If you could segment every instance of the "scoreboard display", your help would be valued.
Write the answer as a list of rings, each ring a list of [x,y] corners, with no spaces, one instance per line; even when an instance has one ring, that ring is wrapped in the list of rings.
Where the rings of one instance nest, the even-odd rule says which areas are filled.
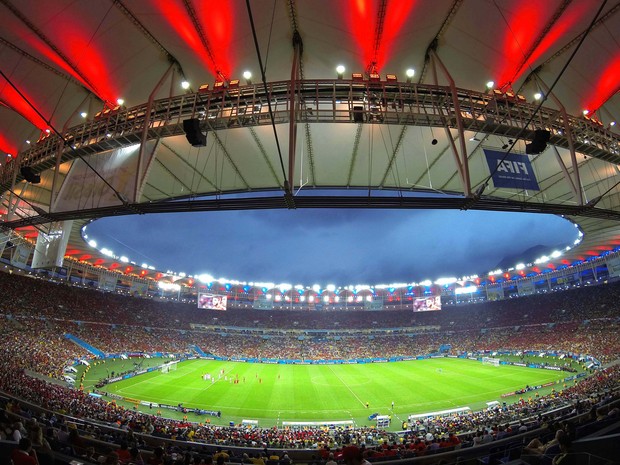
[[[430,296],[415,298],[413,304],[413,312],[435,311],[441,310],[441,298],[438,294],[437,296]]]
[[[221,295],[200,293],[198,297],[197,305],[199,309],[203,309],[225,311],[227,308],[227,295]]]

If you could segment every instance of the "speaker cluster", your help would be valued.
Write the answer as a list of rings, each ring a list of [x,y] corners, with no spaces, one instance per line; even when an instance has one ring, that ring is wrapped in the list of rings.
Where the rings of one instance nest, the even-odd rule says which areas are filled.
[[[196,118],[191,118],[183,121],[183,128],[187,139],[190,144],[195,147],[202,147],[206,146],[206,135],[201,132],[200,125],[200,121]]]
[[[526,154],[530,154],[535,155],[542,153],[546,148],[550,138],[550,132],[546,130],[535,130],[533,138],[531,143],[526,144]]]
[[[39,174],[35,173],[31,166],[24,166],[20,168],[20,172],[23,177],[26,181],[31,183],[34,184],[38,184],[41,182],[41,178]]]

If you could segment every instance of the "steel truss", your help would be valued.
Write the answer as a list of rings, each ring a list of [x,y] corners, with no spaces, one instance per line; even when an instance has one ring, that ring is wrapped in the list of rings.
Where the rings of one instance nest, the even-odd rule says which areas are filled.
[[[527,135],[537,129],[548,129],[551,134],[550,144],[616,164],[620,164],[620,137],[594,121],[581,117],[569,116],[561,109],[542,108],[536,113],[537,105],[528,103],[518,96],[499,95],[493,92],[485,93],[448,86],[366,81],[298,79],[268,83],[266,87],[255,85],[192,93],[156,100],[128,109],[106,110],[92,120],[66,130],[61,138],[52,133],[47,135],[18,156],[17,160],[5,166],[0,174],[0,185],[3,192],[13,188],[22,179],[20,168],[27,165],[37,172],[57,168],[63,162],[117,148],[183,134],[183,119],[199,118],[203,131],[216,131],[236,127],[253,127],[272,124],[267,106],[270,102],[276,124],[297,123],[315,123],[376,124],[435,127],[515,138],[525,127]],[[295,198],[295,206],[311,208],[335,206],[353,208],[468,208],[565,214],[620,219],[616,211],[598,209],[585,205],[570,206],[530,203],[489,198],[475,200],[459,198],[449,199],[358,198],[318,197],[304,196]],[[51,212],[43,218],[33,217],[5,223],[10,227],[73,218],[87,218],[117,214],[142,212],[254,208],[280,208],[284,203],[281,197],[258,199],[171,201],[135,205],[138,209],[121,206],[75,212]],[[462,195],[470,197],[468,171]],[[532,118],[529,127],[524,126]]]

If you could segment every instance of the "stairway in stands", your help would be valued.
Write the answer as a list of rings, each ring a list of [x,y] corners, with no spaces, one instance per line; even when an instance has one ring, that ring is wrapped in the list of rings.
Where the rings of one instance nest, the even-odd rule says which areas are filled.
[[[72,342],[98,357],[103,358],[105,357],[105,353],[91,345],[79,338],[69,333],[64,333],[64,337]]]
[[[203,351],[198,345],[191,345],[188,347],[199,355],[198,356],[202,357],[206,357],[209,355]]]

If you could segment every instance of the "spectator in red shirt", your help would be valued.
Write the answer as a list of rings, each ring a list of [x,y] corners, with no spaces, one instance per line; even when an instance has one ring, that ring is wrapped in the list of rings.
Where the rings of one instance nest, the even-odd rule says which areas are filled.
[[[19,442],[18,448],[14,449],[11,455],[11,458],[13,462],[13,465],[38,465],[38,460],[35,452],[32,448],[31,441],[26,438],[22,438]]]

